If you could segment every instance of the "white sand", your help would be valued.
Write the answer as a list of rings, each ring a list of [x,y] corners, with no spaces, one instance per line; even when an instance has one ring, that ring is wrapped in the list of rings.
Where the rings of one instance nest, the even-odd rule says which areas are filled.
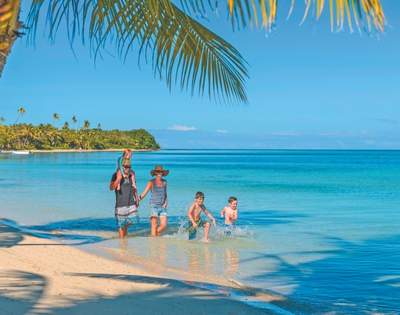
[[[5,226],[0,223],[0,314],[142,314],[251,314],[267,314],[265,310],[257,309],[240,302],[229,299],[223,295],[195,288],[175,280],[157,277],[126,264],[89,254],[76,248],[61,244],[48,240],[25,235],[18,231]]]

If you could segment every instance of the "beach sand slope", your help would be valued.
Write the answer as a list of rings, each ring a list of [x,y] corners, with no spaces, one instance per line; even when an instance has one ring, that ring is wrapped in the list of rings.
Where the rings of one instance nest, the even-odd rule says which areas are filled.
[[[26,235],[17,230],[0,224],[0,314],[159,314],[227,314],[231,315],[240,314],[269,314],[266,310],[258,309],[230,299],[223,295],[196,288],[173,279],[157,277],[118,261],[113,261],[87,253],[75,248],[49,240]]]

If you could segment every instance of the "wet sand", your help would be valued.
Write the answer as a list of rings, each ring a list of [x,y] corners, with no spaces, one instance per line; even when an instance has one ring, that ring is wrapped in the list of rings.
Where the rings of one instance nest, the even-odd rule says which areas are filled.
[[[231,299],[224,293],[202,289],[200,284],[196,287],[198,276],[194,278],[192,284],[153,274],[120,261],[115,261],[91,254],[74,247],[29,235],[0,223],[0,314],[7,314],[140,314],[270,314],[268,310],[256,308]]]

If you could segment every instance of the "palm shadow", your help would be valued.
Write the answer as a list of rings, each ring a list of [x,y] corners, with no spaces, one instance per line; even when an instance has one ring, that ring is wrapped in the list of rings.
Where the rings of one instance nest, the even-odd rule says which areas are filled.
[[[229,315],[250,314],[275,314],[267,309],[255,308],[238,301],[233,300],[229,298],[231,288],[220,287],[218,292],[203,289],[195,283],[187,284],[180,281],[171,279],[123,274],[76,273],[67,275],[82,277],[125,281],[131,285],[134,284],[138,286],[142,284],[146,285],[153,284],[162,286],[161,288],[151,289],[144,292],[137,292],[120,295],[116,297],[112,297],[100,296],[82,301],[69,301],[72,306],[62,307],[57,307],[46,311],[52,314],[115,314],[117,310],[125,314],[139,314],[143,315],[164,314],[225,314]]]
[[[27,230],[36,232],[43,236],[50,237],[57,240],[62,240],[79,241],[77,244],[75,241],[74,245],[80,245],[99,242],[108,239],[117,237],[117,231],[115,219],[113,217],[99,218],[86,217],[75,219],[57,221],[42,225],[38,225],[24,226]],[[129,229],[128,235],[132,237],[139,236],[144,237],[149,236],[150,232],[148,219],[141,218],[138,223],[135,222]],[[180,223],[180,217],[169,217],[168,227],[165,233],[170,234],[176,233],[178,231]]]
[[[26,314],[31,311],[44,292],[47,282],[45,278],[37,274],[13,270],[2,270],[0,273],[0,296],[1,314]]]
[[[64,241],[74,245],[80,245],[102,241],[103,239],[102,237],[95,235],[90,235],[70,233],[58,233],[58,231],[44,228],[43,229],[40,227],[46,227],[46,225],[42,226],[24,226],[20,225],[13,220],[5,219],[0,219],[0,246],[7,247],[11,247],[17,245],[23,245],[27,246],[42,245],[37,243],[33,244],[18,244],[23,240],[23,236],[28,235],[44,239],[49,239],[59,241]],[[61,244],[52,244],[55,245],[64,245],[60,243]]]
[[[314,306],[320,313],[336,311],[342,313],[358,313],[381,312],[393,314],[400,312],[399,302],[400,298],[400,235],[392,237],[373,239],[357,243],[350,242],[339,238],[329,237],[323,237],[323,241],[337,249],[283,253],[278,255],[262,254],[250,259],[271,259],[279,266],[276,271],[258,274],[247,279],[251,281],[270,281],[279,283],[283,278],[286,284],[295,288],[289,295],[294,300]],[[296,255],[307,258],[304,263],[292,264],[287,262],[285,255]]]
[[[0,221],[0,247],[12,247],[20,243],[23,239],[23,237],[21,233],[16,229],[6,224],[2,221]]]

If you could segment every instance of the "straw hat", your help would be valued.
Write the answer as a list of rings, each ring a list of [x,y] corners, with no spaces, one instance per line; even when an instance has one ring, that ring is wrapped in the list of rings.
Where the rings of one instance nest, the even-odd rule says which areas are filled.
[[[150,172],[152,176],[154,176],[158,173],[162,173],[162,176],[167,176],[169,174],[169,170],[165,170],[162,165],[156,165],[154,169]]]

